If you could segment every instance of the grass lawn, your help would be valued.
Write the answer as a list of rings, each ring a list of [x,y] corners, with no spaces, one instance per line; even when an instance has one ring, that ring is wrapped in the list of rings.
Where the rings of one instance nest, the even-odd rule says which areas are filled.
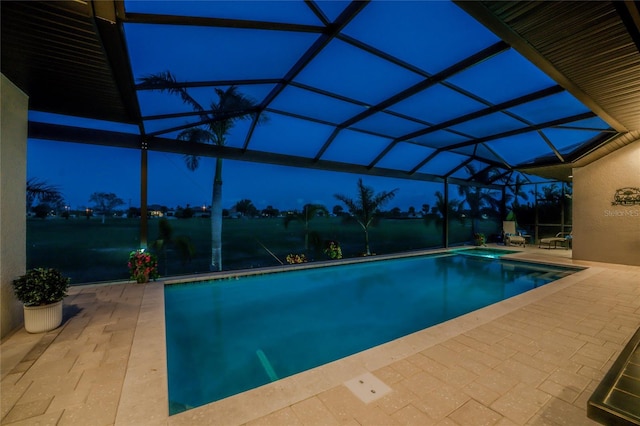
[[[127,264],[129,252],[139,247],[139,219],[108,218],[103,225],[100,218],[43,219],[29,218],[27,222],[27,267],[56,267],[72,278],[72,284],[111,280],[128,279]],[[223,223],[223,266],[225,270],[253,268],[278,265],[278,261],[267,251],[265,247],[283,262],[289,253],[305,253],[303,224],[291,222],[288,228],[284,227],[282,218],[257,218],[253,219],[225,219]],[[442,231],[433,224],[428,225],[421,219],[385,219],[369,230],[371,252],[383,254],[442,246]],[[207,272],[210,258],[210,220],[201,218],[170,220],[174,238],[183,235],[190,239],[195,249],[195,257],[188,262],[182,262],[177,253],[170,249],[159,260],[161,275],[174,275],[203,272]],[[364,233],[356,223],[344,223],[337,217],[323,218],[319,217],[310,222],[310,230],[317,232],[322,240],[336,240],[340,242],[344,257],[359,257],[364,251]],[[453,245],[468,242],[472,240],[470,223],[452,223],[448,242]],[[481,221],[479,231],[489,235],[499,232],[500,225],[491,221]],[[148,243],[157,239],[158,227],[156,219],[150,219]],[[311,250],[305,254],[312,260],[324,260],[328,258],[322,253]]]

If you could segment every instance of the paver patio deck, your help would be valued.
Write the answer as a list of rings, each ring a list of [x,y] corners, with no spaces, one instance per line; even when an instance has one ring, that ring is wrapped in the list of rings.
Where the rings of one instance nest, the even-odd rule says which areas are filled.
[[[74,287],[65,301],[65,321],[62,327],[49,333],[30,335],[21,329],[1,343],[1,423],[9,425],[237,425],[396,425],[583,425],[596,424],[586,417],[586,401],[626,343],[640,325],[640,267],[571,261],[569,251],[551,251],[528,247],[514,256],[522,259],[588,266],[585,270],[532,291],[366,351],[235,396],[168,417],[164,320],[164,294],[159,283],[143,285],[123,283]],[[343,383],[368,372],[391,388],[391,393],[366,404]]]

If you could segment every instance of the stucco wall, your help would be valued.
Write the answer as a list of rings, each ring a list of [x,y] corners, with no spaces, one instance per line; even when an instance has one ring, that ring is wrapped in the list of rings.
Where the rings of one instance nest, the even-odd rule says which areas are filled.
[[[615,192],[625,187],[640,188],[640,141],[636,141],[587,166],[573,170],[574,189],[573,194],[573,259],[632,265],[640,265],[640,204],[620,205],[613,205]]]
[[[1,74],[0,87],[1,96],[0,123],[0,314],[0,339],[22,324],[22,305],[14,298],[12,280],[26,271],[26,221],[25,208],[27,129],[28,121],[28,97],[9,81],[5,76]]]

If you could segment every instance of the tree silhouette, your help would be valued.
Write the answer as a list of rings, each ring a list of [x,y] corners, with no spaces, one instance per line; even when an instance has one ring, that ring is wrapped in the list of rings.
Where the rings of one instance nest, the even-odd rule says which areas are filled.
[[[278,216],[280,211],[272,206],[270,205],[269,205],[264,209],[263,209],[261,213],[263,216],[270,217],[276,217]]]
[[[335,198],[343,202],[347,207],[349,211],[363,230],[365,235],[365,255],[371,255],[368,230],[377,214],[382,206],[395,197],[395,195],[398,190],[397,188],[390,191],[385,191],[375,194],[373,188],[364,185],[361,177],[357,184],[357,196],[355,200],[340,194],[334,194]]]
[[[518,208],[520,204],[519,199],[521,198],[528,201],[528,195],[524,188],[527,182],[522,176],[523,175],[517,174],[515,180],[512,185],[507,185],[507,189],[509,189],[510,193],[507,193],[506,197],[505,204],[513,200],[511,205],[511,209],[513,210]]]
[[[488,208],[491,212],[500,211],[500,201],[493,196],[493,191],[489,189],[474,185],[460,185],[458,188],[459,195],[464,196],[464,201],[469,207],[469,215],[472,221],[472,234],[475,235],[478,231],[478,220],[482,217],[483,209]],[[486,184],[492,182],[493,178],[491,171],[476,172],[472,165],[466,165],[465,167],[468,171],[474,177],[477,182]]]
[[[304,228],[304,238],[305,250],[309,251],[309,234],[310,236],[309,222],[320,213],[328,216],[328,210],[323,205],[315,204],[306,204],[303,208],[301,212],[297,212],[291,213],[286,215],[284,219],[284,224],[285,228],[288,228],[289,223],[293,221],[298,221],[302,223]]]
[[[164,276],[168,275],[168,267],[167,256],[168,248],[172,248],[178,253],[183,264],[192,259],[195,249],[188,236],[173,236],[173,229],[167,218],[161,218],[158,222],[158,239],[154,241],[150,244],[150,248],[163,257],[164,267]]]
[[[458,200],[451,200],[447,203],[445,202],[444,195],[439,191],[435,191],[436,203],[432,209],[432,213],[425,215],[424,220],[426,225],[433,223],[438,227],[442,226],[444,222],[444,218],[447,217],[451,220],[456,220],[463,222],[464,220],[461,214],[460,209],[462,202]],[[428,206],[427,204],[422,206]]]
[[[99,192],[95,192],[90,196],[89,201],[95,203],[94,210],[102,212],[102,223],[105,224],[105,218],[106,214],[112,212],[115,207],[119,206],[124,204],[124,201],[116,196],[117,195],[113,193]]]
[[[234,206],[237,212],[242,214],[246,216],[252,217],[256,215],[258,211],[254,204],[248,199],[244,199],[237,202]]]

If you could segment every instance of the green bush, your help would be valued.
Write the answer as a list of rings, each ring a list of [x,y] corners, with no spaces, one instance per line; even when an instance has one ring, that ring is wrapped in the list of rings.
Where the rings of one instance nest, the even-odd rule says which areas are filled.
[[[41,306],[57,302],[61,300],[67,295],[67,291],[70,283],[70,278],[63,276],[58,270],[51,268],[35,268],[27,271],[26,274],[13,281],[14,292],[17,298],[27,306]]]

